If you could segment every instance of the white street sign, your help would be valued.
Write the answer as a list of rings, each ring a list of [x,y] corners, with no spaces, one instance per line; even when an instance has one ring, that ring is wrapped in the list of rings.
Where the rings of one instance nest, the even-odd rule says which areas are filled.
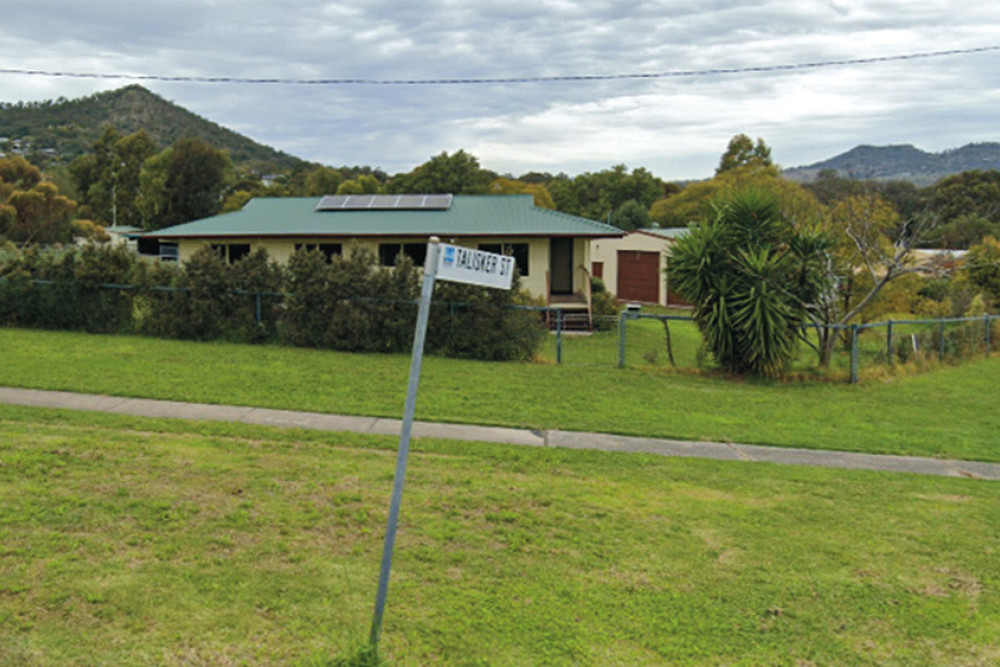
[[[437,278],[445,280],[507,290],[511,288],[515,264],[513,257],[447,244],[441,244],[438,257]]]

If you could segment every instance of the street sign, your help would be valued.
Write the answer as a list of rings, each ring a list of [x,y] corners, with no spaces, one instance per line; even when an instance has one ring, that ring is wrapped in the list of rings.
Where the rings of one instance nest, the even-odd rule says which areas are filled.
[[[437,237],[431,237],[428,244],[414,338],[409,380],[390,504],[374,612],[370,634],[370,645],[377,648],[387,596],[391,566],[413,423],[431,301],[436,278],[508,290],[511,288],[514,266],[512,257],[441,243]]]
[[[437,269],[437,278],[445,280],[507,290],[511,288],[515,264],[513,257],[449,244],[440,244]]]

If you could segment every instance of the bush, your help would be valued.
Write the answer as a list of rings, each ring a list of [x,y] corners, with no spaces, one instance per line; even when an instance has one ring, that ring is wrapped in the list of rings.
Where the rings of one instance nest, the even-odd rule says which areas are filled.
[[[93,333],[118,333],[132,330],[132,294],[129,290],[108,288],[105,284],[126,285],[130,281],[136,259],[126,248],[101,245],[88,245],[80,249],[73,247],[68,249],[56,248],[45,250],[32,246],[19,253],[6,254],[0,270],[0,323],[9,325],[86,331]]]
[[[289,291],[280,324],[282,338],[294,345],[367,352],[398,352],[406,350],[412,340],[416,310],[413,304],[418,292],[418,273],[410,258],[401,255],[392,271],[381,269],[370,251],[355,248],[347,258],[334,256],[328,265],[324,255],[316,250],[295,252],[289,263],[287,287]]]
[[[537,352],[546,333],[545,325],[537,310],[519,309],[518,306],[537,306],[526,293],[521,292],[519,276],[515,275],[511,290],[500,290],[442,281],[436,284],[434,300],[437,304],[431,312],[426,345],[429,352],[448,356],[498,361],[531,359]]]

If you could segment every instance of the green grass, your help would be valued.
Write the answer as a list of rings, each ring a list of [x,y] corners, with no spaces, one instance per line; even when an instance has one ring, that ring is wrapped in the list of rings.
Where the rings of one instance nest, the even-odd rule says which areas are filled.
[[[380,654],[394,664],[857,664],[995,664],[1000,658],[1000,538],[996,484],[968,480],[419,440],[411,456]],[[351,656],[368,632],[394,463],[394,438],[270,429],[233,424],[206,424],[0,406],[0,664],[329,664],[337,654]]]
[[[498,425],[526,428],[608,432],[632,435],[992,461],[1000,461],[1000,411],[996,410],[996,384],[1000,371],[1000,358],[996,357],[916,375],[901,375],[857,385],[817,382],[767,383],[652,369],[557,365],[542,363],[490,363],[429,357],[425,360],[416,417],[421,420]],[[284,347],[202,343],[0,328],[0,348],[5,352],[0,371],[0,385],[397,418],[402,415],[409,364],[408,355],[360,355]]]

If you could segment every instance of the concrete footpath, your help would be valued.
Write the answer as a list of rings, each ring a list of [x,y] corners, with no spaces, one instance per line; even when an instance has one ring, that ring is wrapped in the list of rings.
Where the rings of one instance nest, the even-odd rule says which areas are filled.
[[[670,456],[910,473],[1000,481],[1000,464],[912,457],[711,442],[686,441],[555,430],[538,431],[496,427],[423,422],[414,422],[413,436],[543,447],[554,447],[622,452],[637,452]],[[136,416],[234,422],[267,426],[366,433],[399,436],[402,420],[222,405],[192,403],[27,389],[0,387],[0,403],[49,408],[104,412]]]

